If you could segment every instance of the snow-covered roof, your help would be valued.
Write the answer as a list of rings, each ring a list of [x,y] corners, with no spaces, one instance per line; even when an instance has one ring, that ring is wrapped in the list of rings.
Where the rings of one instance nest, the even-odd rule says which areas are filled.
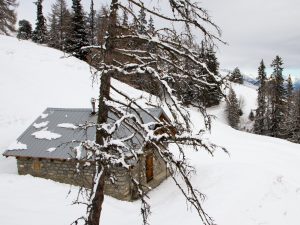
[[[79,145],[78,141],[90,140],[94,142],[96,134],[96,127],[91,127],[86,131],[82,129],[77,129],[78,125],[88,122],[97,122],[97,115],[91,113],[91,109],[77,108],[47,108],[25,131],[17,140],[15,144],[10,147],[4,152],[3,156],[28,157],[40,158],[59,159],[67,159],[74,158],[76,153],[71,149]],[[154,118],[160,118],[163,114],[164,118],[168,118],[162,109],[157,107],[158,108],[148,108],[147,110]],[[114,138],[121,138],[128,136],[132,133],[128,128],[122,125]],[[130,146],[137,148],[141,147],[142,138],[136,135],[131,141]],[[144,123],[154,122],[154,119],[146,113],[139,110]],[[109,113],[109,122],[112,122],[118,119],[113,113]],[[77,142],[71,142],[75,140]],[[13,146],[19,146],[16,148]]]

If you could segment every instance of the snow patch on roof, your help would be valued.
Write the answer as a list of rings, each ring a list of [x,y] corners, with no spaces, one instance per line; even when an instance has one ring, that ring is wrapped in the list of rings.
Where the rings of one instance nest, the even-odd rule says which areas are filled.
[[[33,136],[38,139],[45,139],[49,140],[56,139],[60,138],[62,135],[55,133],[52,132],[47,130],[47,128],[44,129],[33,133],[32,134]]]
[[[71,123],[60,123],[62,124],[58,124],[57,127],[65,128],[70,129],[75,129],[79,128],[75,125]]]
[[[52,152],[56,150],[56,149],[57,148],[53,147],[46,150],[48,152]]]
[[[20,142],[16,142],[12,144],[6,149],[9,150],[27,150],[27,145]]]
[[[33,126],[34,127],[37,129],[43,128],[47,126],[49,123],[49,121],[45,121],[45,122],[38,123],[34,123]]]
[[[40,116],[43,120],[44,119],[48,117],[48,114],[43,114],[45,113],[41,114],[42,115]]]

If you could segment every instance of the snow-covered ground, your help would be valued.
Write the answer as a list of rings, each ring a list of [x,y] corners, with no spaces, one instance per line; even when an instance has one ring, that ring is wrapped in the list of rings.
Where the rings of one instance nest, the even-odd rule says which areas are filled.
[[[212,132],[210,138],[214,143],[226,147],[230,155],[217,151],[213,159],[204,152],[192,152],[188,153],[191,163],[198,171],[192,181],[208,196],[204,204],[208,212],[219,225],[298,225],[300,220],[300,146],[283,140],[255,135],[235,130],[226,124],[224,109],[224,103],[219,106],[212,108],[208,111],[217,117],[213,123]],[[0,36],[0,137],[0,154],[5,150],[46,107],[90,107],[90,98],[98,95],[97,85],[92,89],[90,70],[85,63],[73,58],[65,58],[61,52],[25,41],[19,41],[13,38]],[[69,186],[48,180],[26,176],[17,175],[16,163],[14,159],[0,157],[0,225],[37,225],[68,224],[85,212],[82,206],[70,206],[76,194],[76,187],[68,197]],[[194,224],[201,224],[195,211],[189,208],[183,198],[169,178],[161,185],[150,193],[152,207],[151,224],[155,225]],[[102,225],[119,224],[129,225],[142,223],[139,213],[140,201],[131,203],[119,201],[107,196],[104,203]],[[251,109],[255,108],[256,90],[242,85],[233,85],[238,97],[243,95],[244,101],[243,109],[244,113],[242,120],[246,121]],[[136,97],[146,94],[132,88],[119,82],[114,81],[115,85]],[[191,114],[195,129],[202,123],[201,116],[198,112],[191,110]]]
[[[241,129],[248,128],[250,128],[252,125],[248,118],[251,111],[256,109],[256,105],[257,93],[256,89],[257,87],[249,83],[245,83],[244,85],[234,83],[229,84],[231,85],[235,92],[238,99],[241,103],[241,108],[243,112],[243,114],[240,118],[240,125],[239,125]],[[224,99],[218,106],[212,107],[208,109],[208,112],[218,118],[218,121],[220,121],[226,124],[228,123],[227,120],[227,114],[225,111],[226,107],[226,103]],[[228,87],[225,91],[225,93],[228,92]]]

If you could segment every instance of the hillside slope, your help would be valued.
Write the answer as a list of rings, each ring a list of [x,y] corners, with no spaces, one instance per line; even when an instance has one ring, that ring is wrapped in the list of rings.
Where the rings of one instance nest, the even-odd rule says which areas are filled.
[[[283,140],[249,134],[235,130],[225,124],[224,103],[219,106],[209,110],[218,117],[213,122],[212,133],[209,137],[214,143],[226,147],[230,155],[220,151],[216,152],[214,159],[204,152],[189,152],[188,156],[192,165],[198,170],[197,174],[193,178],[193,182],[208,196],[204,204],[208,212],[215,220],[218,225],[260,225],[264,224],[277,225],[298,225],[300,220],[299,210],[300,206],[300,177],[298,173],[300,169],[300,146]],[[85,63],[73,58],[62,58],[63,54],[58,51],[28,42],[0,36],[0,66],[1,70],[0,91],[0,153],[16,139],[21,132],[47,107],[90,107],[89,98],[97,96],[97,85],[92,89],[89,68]],[[0,224],[11,225],[29,224],[33,225],[68,224],[83,213],[83,207],[70,205],[76,194],[76,187],[68,197],[69,185],[56,183],[52,181],[26,176],[17,175],[15,160],[0,157]],[[150,193],[153,213],[150,218],[151,225],[201,224],[195,211],[190,209],[177,189],[172,183],[170,178]],[[140,201],[131,203],[119,201],[106,196],[104,204],[102,225],[118,224],[123,225],[142,224],[139,212]],[[245,110],[255,107],[256,90],[243,86],[235,86],[238,96],[242,95],[245,100]],[[147,94],[141,92],[119,82],[114,81],[115,85],[136,97]],[[200,129],[201,119],[200,113],[190,110],[195,130]]]

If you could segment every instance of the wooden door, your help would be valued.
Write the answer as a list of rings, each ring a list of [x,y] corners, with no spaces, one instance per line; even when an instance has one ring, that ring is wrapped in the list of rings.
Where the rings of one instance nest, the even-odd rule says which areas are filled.
[[[37,159],[36,158],[33,162],[32,167],[33,170],[36,175],[38,175],[40,173],[41,167],[41,162]]]
[[[153,178],[153,154],[151,153],[150,155],[149,153],[146,157],[146,163],[145,161],[146,167],[146,178],[147,182],[151,181]]]

